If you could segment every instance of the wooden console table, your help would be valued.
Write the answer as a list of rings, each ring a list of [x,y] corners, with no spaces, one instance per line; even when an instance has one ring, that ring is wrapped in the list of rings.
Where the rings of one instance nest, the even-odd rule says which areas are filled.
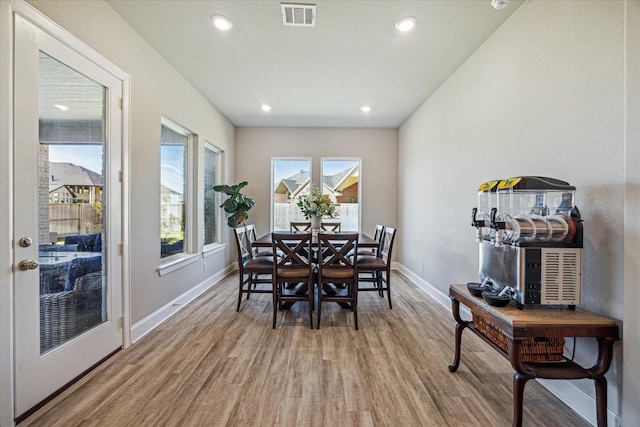
[[[608,370],[611,362],[614,342],[619,339],[618,326],[615,320],[578,308],[573,310],[551,306],[527,306],[521,311],[512,304],[501,308],[488,305],[482,298],[471,295],[464,284],[455,284],[450,286],[449,294],[452,301],[452,314],[457,323],[455,327],[455,358],[448,371],[454,372],[458,369],[460,361],[462,331],[466,328],[472,331],[509,360],[515,372],[513,378],[513,427],[522,426],[522,413],[524,388],[527,381],[534,378],[555,379],[593,379],[595,383],[597,422],[598,427],[607,427],[607,382],[604,375]],[[565,337],[595,337],[598,343],[598,354],[595,364],[591,367],[585,368],[563,357],[560,361],[530,362],[523,361],[523,343],[532,338],[563,338]],[[502,332],[506,345],[499,345],[476,327],[473,321],[465,321],[460,316],[460,303],[468,307],[476,318],[492,325]]]

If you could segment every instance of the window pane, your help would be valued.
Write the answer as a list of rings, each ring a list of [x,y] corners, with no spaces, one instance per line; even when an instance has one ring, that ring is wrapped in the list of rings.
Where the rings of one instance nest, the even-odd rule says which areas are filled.
[[[322,193],[328,195],[333,202],[337,204],[337,210],[340,216],[334,221],[341,222],[341,231],[359,231],[359,183],[360,159],[346,159],[334,158],[332,159],[322,159]]]
[[[161,258],[184,252],[185,222],[186,170],[186,156],[188,137],[173,130],[163,125],[161,133],[161,251]]]
[[[218,232],[217,228],[218,218],[217,218],[219,210],[215,190],[214,192],[213,187],[218,184],[217,180],[219,168],[219,152],[209,147],[205,147],[204,172],[204,245],[218,242]]]
[[[298,194],[307,194],[310,188],[311,166],[311,159],[273,159],[273,227],[273,231],[290,231],[290,221],[305,221],[304,216],[296,203]]]

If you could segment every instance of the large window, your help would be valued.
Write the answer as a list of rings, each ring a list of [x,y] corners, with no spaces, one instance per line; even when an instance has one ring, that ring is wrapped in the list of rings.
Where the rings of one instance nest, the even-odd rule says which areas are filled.
[[[163,119],[161,131],[161,228],[160,232],[161,244],[161,258],[185,252],[186,243],[187,217],[187,201],[189,196],[187,192],[188,172],[188,159],[191,136],[189,132],[168,121]]]
[[[223,155],[222,151],[210,144],[206,142],[204,152],[204,246],[220,242],[220,212],[217,194],[212,188],[221,182],[222,170],[222,161]]]
[[[305,221],[305,218],[296,203],[298,196],[309,192],[311,180],[311,158],[273,158],[272,163],[272,230],[277,231],[289,231],[291,221]]]
[[[342,231],[359,231],[360,215],[360,168],[361,160],[356,158],[322,158],[321,164],[322,180],[322,193],[328,195],[332,202],[336,204],[339,217],[333,221],[340,221]]]

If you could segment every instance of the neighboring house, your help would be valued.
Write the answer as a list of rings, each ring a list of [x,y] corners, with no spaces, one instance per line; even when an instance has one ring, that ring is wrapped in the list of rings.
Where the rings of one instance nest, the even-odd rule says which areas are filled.
[[[102,201],[103,191],[103,177],[99,174],[81,166],[70,163],[49,162],[49,203],[92,203]]]
[[[281,180],[274,190],[274,203],[288,203],[295,199],[301,191],[308,187],[310,180],[310,172],[301,170],[299,173],[288,178]]]
[[[322,194],[328,194],[333,203],[358,203],[359,169],[359,164],[353,167],[342,171],[334,175],[328,176],[323,176]],[[296,200],[299,194],[307,194],[310,182],[309,171],[300,171],[299,173],[283,180],[276,186],[274,193],[274,199],[275,203],[289,203]]]

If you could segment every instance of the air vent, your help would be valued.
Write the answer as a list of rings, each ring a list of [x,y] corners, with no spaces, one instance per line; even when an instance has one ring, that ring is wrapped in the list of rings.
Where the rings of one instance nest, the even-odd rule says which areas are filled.
[[[281,3],[281,9],[282,13],[283,25],[288,26],[296,26],[315,27],[316,5],[312,4],[303,4]]]

